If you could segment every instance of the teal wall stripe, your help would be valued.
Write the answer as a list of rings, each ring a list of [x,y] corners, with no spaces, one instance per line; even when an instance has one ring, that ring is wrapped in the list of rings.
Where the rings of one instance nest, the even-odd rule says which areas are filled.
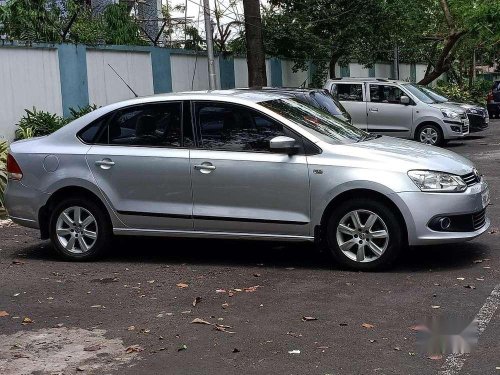
[[[234,65],[234,61],[233,57],[223,57],[221,54],[219,57],[219,67],[220,81],[221,89],[228,89],[235,88],[235,78]]]
[[[350,77],[350,70],[349,65],[344,65],[346,66],[340,66],[340,77]]]
[[[281,87],[283,84],[282,69],[281,60],[277,58],[272,58],[270,59],[271,81],[271,86],[276,87]]]
[[[375,77],[376,73],[375,72],[375,66],[371,66],[373,67],[369,67],[369,73],[368,71],[369,77]]]
[[[410,66],[410,81],[414,83],[416,82],[416,64],[412,63]]]
[[[171,52],[169,49],[155,47],[151,47],[151,59],[153,79],[154,93],[157,94],[161,93],[172,92],[171,62],[170,58]]]
[[[86,54],[86,46],[82,45],[66,44],[57,44],[60,75],[63,115],[67,118],[70,114],[69,109],[87,106],[89,102]]]

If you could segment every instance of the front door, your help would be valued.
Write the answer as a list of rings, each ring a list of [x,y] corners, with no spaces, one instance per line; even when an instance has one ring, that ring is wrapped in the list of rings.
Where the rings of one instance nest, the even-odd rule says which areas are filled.
[[[129,227],[164,230],[193,230],[191,181],[188,144],[193,137],[186,133],[182,139],[183,109],[182,101],[134,106],[119,110],[112,114],[98,135],[95,143],[87,154],[87,162],[98,185],[110,202],[121,221]]]
[[[411,132],[413,124],[413,105],[409,105],[401,104],[400,100],[401,96],[406,95],[401,89],[396,86],[388,84],[375,84],[369,83],[369,97],[367,105],[368,109],[367,116],[367,130],[374,133],[398,137],[407,138],[411,137]]]
[[[302,146],[302,138],[274,120],[248,107],[216,102],[195,102],[193,106],[193,116],[199,136],[198,148],[191,151],[191,166],[193,189],[193,212],[195,231],[213,232],[292,235],[293,236],[310,236],[310,199],[307,161],[303,151],[296,155],[279,154],[269,152],[269,139],[283,135],[293,137]]]

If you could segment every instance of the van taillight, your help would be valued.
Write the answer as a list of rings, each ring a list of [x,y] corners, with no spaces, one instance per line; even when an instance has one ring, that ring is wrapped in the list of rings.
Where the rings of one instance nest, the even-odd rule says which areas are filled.
[[[23,175],[22,171],[17,162],[11,154],[8,154],[7,159],[7,170],[8,178],[14,180],[21,180],[23,176]]]

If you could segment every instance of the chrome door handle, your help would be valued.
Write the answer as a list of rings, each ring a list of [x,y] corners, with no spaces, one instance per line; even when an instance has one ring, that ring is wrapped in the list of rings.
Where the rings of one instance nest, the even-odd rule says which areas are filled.
[[[205,165],[201,164],[203,165],[195,165],[194,168],[196,170],[209,170],[211,171],[216,169],[217,168],[213,165]]]
[[[370,108],[369,111],[372,112],[378,112],[378,108]]]
[[[116,163],[109,159],[102,159],[104,160],[96,161],[95,160],[95,165],[98,166],[99,166],[104,169],[108,169],[115,165],[115,164]]]

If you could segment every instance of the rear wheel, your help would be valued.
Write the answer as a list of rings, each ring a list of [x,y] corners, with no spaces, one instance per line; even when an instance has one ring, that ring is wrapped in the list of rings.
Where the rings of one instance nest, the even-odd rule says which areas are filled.
[[[64,200],[56,206],[51,215],[49,227],[51,240],[57,252],[65,258],[71,260],[90,260],[102,255],[106,248],[108,247],[112,237],[112,230],[106,213],[100,206],[91,200],[80,198],[70,198]]]
[[[363,199],[353,199],[340,205],[329,218],[326,229],[327,245],[335,260],[346,267],[357,270],[374,270],[388,267],[395,260],[403,245],[403,231],[399,219],[392,209],[383,204],[373,200]]]
[[[417,132],[416,136],[416,140],[422,143],[431,145],[438,146],[443,144],[444,138],[441,129],[437,125],[431,124],[427,124],[422,126],[421,126]]]

